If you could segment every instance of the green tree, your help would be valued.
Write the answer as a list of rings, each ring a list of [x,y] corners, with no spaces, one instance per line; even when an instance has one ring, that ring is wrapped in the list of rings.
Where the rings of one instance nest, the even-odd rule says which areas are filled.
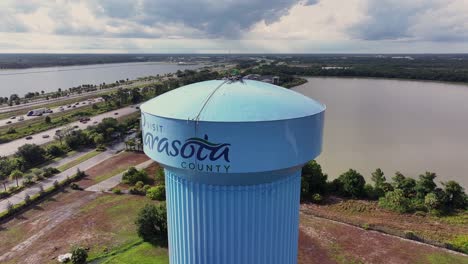
[[[45,150],[41,147],[37,145],[33,144],[26,144],[18,148],[17,152],[15,154],[16,157],[20,158],[24,161],[24,165],[28,168],[32,167],[34,165],[42,163],[45,161]]]
[[[401,189],[402,182],[404,181],[406,177],[401,173],[398,171],[396,172],[394,177],[392,177],[393,185],[394,188],[397,189]]]
[[[318,193],[322,194],[326,192],[327,186],[327,180],[328,176],[322,172],[321,166],[314,159],[305,164],[302,170],[302,177],[301,192],[302,198],[311,198],[312,194]]]
[[[51,119],[50,116],[46,116],[45,119],[45,123],[50,124],[51,123]]]
[[[464,193],[464,189],[461,185],[454,181],[450,181],[446,182],[442,182],[443,188],[444,186],[444,191],[447,197],[447,205],[452,209],[465,209],[468,205],[468,198],[465,192]]]
[[[413,178],[407,177],[405,177],[402,173],[398,172],[396,172],[394,177],[392,177],[394,190],[395,189],[399,189],[403,191],[405,197],[413,197],[415,194],[415,190],[416,182]]]
[[[348,171],[342,174],[338,177],[338,181],[340,182],[341,186],[341,191],[342,195],[355,198],[362,197],[363,197],[365,193],[364,188],[365,184],[365,180],[363,176],[355,170],[351,169],[348,170]]]
[[[386,182],[386,177],[384,175],[383,171],[379,168],[377,168],[371,175],[371,179],[374,183],[374,187],[377,188],[381,186],[382,184]]]
[[[13,173],[10,174],[10,178],[11,180],[15,180],[18,188],[19,184],[18,180],[23,177],[23,173],[19,170],[17,169],[11,172]]]
[[[140,92],[139,88],[135,88],[131,90],[131,96],[132,100],[131,98],[133,104],[135,104],[141,101],[142,100],[142,96]]]
[[[137,227],[137,232],[140,237],[144,240],[153,244],[167,244],[167,216],[166,205],[164,202],[159,205],[150,204],[146,204],[140,211],[135,222]]]
[[[437,187],[435,181],[434,183],[434,179],[438,176],[434,173],[430,172],[425,172],[425,174],[420,175],[415,187],[414,187],[416,194],[416,195],[419,199],[423,199],[427,196],[426,195],[434,191],[435,188]]]
[[[91,141],[88,137],[88,135],[82,131],[80,130],[76,131],[74,131],[67,136],[65,138],[65,143],[69,148],[73,149],[77,149],[82,146],[89,145]]]
[[[371,179],[374,183],[374,187],[373,190],[374,194],[378,197],[381,197],[385,195],[385,192],[389,191],[389,187],[383,172],[380,168],[377,168],[371,175]]]
[[[88,254],[86,250],[82,247],[75,247],[72,249],[72,253],[71,262],[74,264],[85,264],[88,257]]]

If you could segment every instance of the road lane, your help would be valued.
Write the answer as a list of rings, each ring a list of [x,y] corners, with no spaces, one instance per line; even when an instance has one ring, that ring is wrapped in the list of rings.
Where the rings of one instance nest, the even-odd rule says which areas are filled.
[[[117,118],[121,116],[125,116],[140,111],[135,107],[131,106],[108,112],[92,117],[91,116],[89,121],[85,124],[78,121],[69,124],[64,126],[58,127],[39,133],[32,135],[32,139],[28,140],[27,137],[22,138],[6,143],[0,145],[0,156],[8,156],[14,154],[19,148],[25,144],[33,144],[40,145],[48,143],[54,141],[56,130],[63,129],[67,127],[73,127],[77,126],[76,130],[77,129],[85,129],[89,126],[102,122],[103,119],[110,117]],[[119,115],[115,115],[116,112]]]
[[[100,97],[92,99],[77,102],[73,104],[65,105],[50,109],[54,112],[52,113],[57,113],[69,111],[103,101],[104,100]],[[50,113],[46,113],[41,116],[33,116],[21,115],[15,116],[15,118],[14,119],[8,118],[0,120],[0,127],[13,124],[17,124],[30,120],[38,118],[43,118],[46,116],[52,114]],[[40,107],[38,108],[30,108],[29,110],[41,109]],[[20,121],[20,117],[24,118],[24,120]]]

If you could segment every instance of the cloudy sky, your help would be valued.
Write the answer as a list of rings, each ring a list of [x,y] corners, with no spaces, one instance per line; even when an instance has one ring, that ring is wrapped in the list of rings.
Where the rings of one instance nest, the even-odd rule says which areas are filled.
[[[139,53],[143,52],[160,53],[303,53],[420,53],[445,53],[468,52],[468,0],[308,0],[304,1],[288,0],[9,0],[0,0],[0,53],[15,52],[28,52]]]

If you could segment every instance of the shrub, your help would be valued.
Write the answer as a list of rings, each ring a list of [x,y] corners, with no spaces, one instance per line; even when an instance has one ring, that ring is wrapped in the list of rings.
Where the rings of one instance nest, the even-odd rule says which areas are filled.
[[[56,157],[60,156],[64,154],[65,154],[65,150],[61,147],[57,145],[53,144],[54,145],[49,145],[46,149],[46,153],[51,156]]]
[[[24,198],[24,200],[25,204],[29,204],[31,202],[31,198],[29,194],[26,194]]]
[[[7,131],[6,133],[9,134],[13,134],[17,132],[15,129],[16,128],[10,127]]]
[[[385,197],[381,197],[379,200],[379,206],[395,211],[402,213],[410,212],[411,208],[411,200],[404,196],[404,192],[403,191],[399,189],[395,189],[394,191],[388,192],[386,193]]]
[[[149,198],[153,200],[157,200],[161,201],[165,200],[165,186],[163,185],[157,185],[159,186],[151,187],[151,188],[147,190],[146,195]]]
[[[58,173],[61,172],[57,169],[53,167],[48,167],[43,169],[43,173],[42,175],[47,178],[53,176],[53,175]]]
[[[164,169],[161,167],[159,167],[156,172],[155,179],[159,182],[163,184],[164,184],[165,180],[165,176]]]
[[[72,253],[71,262],[74,264],[85,264],[87,259],[88,255],[87,251],[82,247],[74,247],[72,251]]]
[[[424,205],[428,212],[431,212],[438,209],[440,206],[441,205],[439,200],[436,194],[434,193],[429,193],[425,196],[424,201]]]
[[[312,195],[312,199],[311,199],[313,203],[315,203],[320,204],[323,200],[323,199],[322,195],[321,195],[317,193],[316,193]]]
[[[120,188],[115,188],[111,191],[115,194],[119,194],[117,195],[122,194],[122,192]]]
[[[60,185],[58,181],[56,179],[53,183],[53,186],[56,188],[58,188]]]
[[[370,225],[368,223],[364,223],[362,226],[363,229],[365,230],[369,230],[370,229]]]
[[[411,240],[415,240],[418,241],[419,239],[419,237],[412,231],[405,231],[404,233],[404,237]]]
[[[21,187],[16,186],[12,186],[8,188],[8,192],[11,193],[13,193],[20,189]]]
[[[135,187],[139,189],[143,189],[144,185],[144,182],[142,181],[138,181],[137,183],[136,181]]]
[[[139,188],[142,188],[145,182],[149,182],[149,179],[147,174],[144,170],[138,171],[135,167],[131,167],[123,174],[122,181],[123,182],[130,185],[135,185],[139,182],[142,182],[143,185]]]
[[[153,244],[167,244],[167,227],[166,206],[165,202],[160,204],[161,205],[148,204],[143,207],[140,211],[135,222],[137,227],[137,232],[140,237],[144,240]]]
[[[101,144],[99,144],[98,146],[97,144],[96,150],[101,152],[106,150],[106,149],[105,145]]]
[[[7,201],[7,212],[10,214],[14,212],[15,210],[14,206],[13,205],[10,201]]]
[[[28,174],[24,176],[23,185],[27,185],[25,186],[33,184],[34,180],[33,182],[33,175],[29,174]]]
[[[77,171],[75,175],[75,179],[80,179],[85,177],[86,175],[87,174],[83,171],[82,171],[78,168],[77,167]]]
[[[129,188],[129,192],[130,194],[141,195],[145,195],[145,190],[142,188],[138,188],[135,186],[133,186]]]
[[[82,190],[82,188],[77,184],[76,183],[72,183],[70,186],[71,189],[76,190]]]

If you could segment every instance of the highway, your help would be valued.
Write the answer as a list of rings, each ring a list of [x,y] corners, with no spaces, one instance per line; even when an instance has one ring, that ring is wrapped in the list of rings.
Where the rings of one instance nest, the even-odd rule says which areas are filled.
[[[110,117],[117,118],[120,116],[125,116],[133,113],[139,111],[135,106],[131,106],[123,108],[117,110],[104,113],[90,118],[91,120],[84,124],[78,121],[71,123],[67,125],[55,128],[39,133],[32,135],[32,139],[26,139],[27,137],[22,138],[6,143],[0,145],[0,156],[8,156],[14,154],[18,149],[20,147],[25,144],[35,144],[40,145],[48,143],[54,141],[54,137],[56,130],[63,129],[67,127],[73,127],[77,126],[76,130],[77,129],[85,129],[89,126],[102,122],[103,119]]]
[[[64,112],[68,111],[89,105],[95,103],[101,102],[104,100],[100,97],[89,100],[81,101],[80,101],[73,104],[65,105],[61,106],[61,107],[51,108],[54,114],[55,113]],[[20,123],[29,120],[37,118],[43,118],[48,115],[50,115],[50,113],[46,113],[41,116],[33,116],[21,115],[17,116],[16,115],[14,119],[11,119],[11,117],[4,119],[0,120],[0,127],[12,124]],[[28,108],[28,110],[40,109],[40,107],[36,107],[38,108]],[[24,118],[24,120],[20,121],[20,117]],[[61,110],[61,108],[62,106],[64,110]]]

